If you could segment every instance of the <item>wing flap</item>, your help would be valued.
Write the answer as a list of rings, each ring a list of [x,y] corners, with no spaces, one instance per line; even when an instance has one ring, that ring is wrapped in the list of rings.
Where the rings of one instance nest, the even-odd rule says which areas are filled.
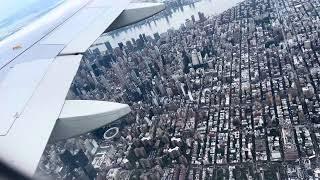
[[[20,116],[16,119],[9,132],[4,136],[0,136],[0,154],[0,158],[11,166],[16,168],[27,175],[32,176],[36,169],[44,149],[48,141],[57,119],[58,119],[71,83],[76,73],[81,61],[82,55],[75,56],[66,56],[56,57],[50,65],[47,71],[34,92]]]
[[[44,76],[47,69],[49,65],[54,59],[43,59],[25,63],[19,64],[9,69],[9,71],[5,78],[0,84],[0,99],[2,103],[0,105],[0,112],[1,116],[0,123],[0,136],[4,136],[7,134],[14,122],[22,113],[28,101],[41,80]]]

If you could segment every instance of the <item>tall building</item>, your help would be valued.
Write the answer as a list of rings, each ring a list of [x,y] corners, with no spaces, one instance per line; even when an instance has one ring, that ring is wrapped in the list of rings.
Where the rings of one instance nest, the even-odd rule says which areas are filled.
[[[160,36],[158,32],[153,34],[155,40],[158,41],[160,38]]]
[[[133,48],[132,42],[128,40],[127,42],[126,40],[126,45],[129,50],[133,50],[134,46]]]
[[[139,39],[143,41],[145,41],[143,35],[141,34],[139,34]]]
[[[146,157],[147,155],[144,147],[139,147],[141,148],[135,148],[134,151],[136,157]]]
[[[93,140],[86,139],[84,143],[85,147],[87,152],[92,155],[95,154],[98,148],[98,145],[96,141],[92,139]]]
[[[147,38],[144,32],[142,35],[143,39],[145,42],[149,40]]]
[[[113,52],[113,49],[109,41],[108,41],[104,43],[106,44],[105,45],[107,49],[110,53]]]
[[[194,50],[193,48],[191,56],[193,66],[194,65],[198,65],[199,63],[199,59],[198,54],[195,48]]]
[[[136,42],[135,38],[131,38],[131,40],[134,46],[135,44],[136,46]]]
[[[118,45],[121,51],[122,50],[123,50],[124,45],[121,41],[119,44],[118,42]]]
[[[192,22],[195,23],[195,16],[193,14],[191,17]]]
[[[139,38],[139,39],[136,40],[137,45],[138,49],[142,49],[144,46],[144,41],[143,40]]]
[[[193,22],[189,19],[187,19],[185,23],[186,28],[187,27],[189,27],[193,26]]]
[[[206,19],[204,13],[200,12],[198,12],[199,17],[199,21],[205,21]]]
[[[203,59],[201,53],[202,52],[197,52],[198,58],[200,64],[203,64]]]
[[[97,172],[92,165],[93,164],[88,164],[83,167],[82,168],[85,173],[90,180],[94,180],[96,178],[97,174]]]
[[[89,159],[88,158],[82,150],[80,150],[73,156],[76,164],[81,167],[85,167],[89,162]]]
[[[75,160],[73,156],[69,150],[65,150],[59,155],[60,157],[60,159],[63,163],[65,165],[70,168],[68,169],[71,170],[71,171],[78,167],[78,165],[77,165]]]
[[[100,57],[101,55],[101,53],[99,49],[100,48],[96,48],[92,50],[93,55],[96,57]]]

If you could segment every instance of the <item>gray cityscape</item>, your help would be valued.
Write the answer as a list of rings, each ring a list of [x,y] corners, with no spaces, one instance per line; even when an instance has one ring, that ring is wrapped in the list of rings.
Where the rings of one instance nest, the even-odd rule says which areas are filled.
[[[114,44],[108,41],[94,45],[87,51],[69,91],[68,99],[94,100],[110,101],[129,104],[132,112],[128,115],[104,127],[84,135],[52,144],[48,144],[39,164],[36,176],[55,179],[140,180],[209,180],[213,179],[226,180],[248,179],[271,180],[320,179],[320,40],[320,0],[245,0],[220,14],[212,15],[200,11],[195,15],[189,15],[179,28],[170,28],[166,32],[149,35],[142,31],[138,37],[130,37],[125,41]],[[168,18],[175,11],[183,11],[183,7],[193,7],[199,1],[178,1],[165,2],[168,9],[138,24],[147,25],[161,18]],[[118,31],[124,31],[134,27],[130,26]]]

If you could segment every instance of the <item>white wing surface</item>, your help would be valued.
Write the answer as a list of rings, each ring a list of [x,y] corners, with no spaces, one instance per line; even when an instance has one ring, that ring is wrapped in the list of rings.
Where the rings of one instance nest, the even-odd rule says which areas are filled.
[[[128,15],[129,0],[71,0],[65,2],[36,21],[0,42],[0,156],[0,160],[30,176],[34,174],[44,149],[51,135],[52,131],[57,132],[70,131],[56,135],[52,139],[63,139],[84,133],[113,121],[130,112],[130,106],[116,103],[81,101],[64,101],[80,63],[83,54],[102,33],[106,31],[111,24],[115,27],[121,27],[132,23],[150,16],[164,9],[163,4],[155,4],[156,10],[150,10],[149,6],[144,16],[140,13],[131,21]],[[120,14],[126,20],[120,21],[115,21]],[[91,121],[89,127],[86,118]],[[131,7],[129,14],[134,12]],[[83,125],[87,127],[78,129]],[[141,10],[141,6],[136,5]]]
[[[1,98],[10,98],[5,100],[11,106],[7,107],[1,99],[0,113],[6,115],[1,117],[1,123],[7,125],[1,129],[0,144],[0,150],[1,160],[18,169],[24,173],[31,176],[36,169],[41,156],[65,101],[65,98],[71,83],[77,71],[82,55],[77,56],[63,56],[52,59],[45,59],[33,61],[31,64],[23,64],[15,66],[16,70],[32,65],[36,68],[41,69],[41,72],[32,73],[28,75],[14,70],[9,72],[8,76],[1,85]],[[36,75],[39,77],[40,81],[33,81]],[[5,80],[13,80],[18,80],[14,82],[8,82]],[[26,93],[19,91],[27,90]],[[5,86],[10,84],[10,88]],[[22,94],[13,94],[15,92]],[[47,63],[49,65],[43,65]],[[41,61],[46,61],[45,63]]]

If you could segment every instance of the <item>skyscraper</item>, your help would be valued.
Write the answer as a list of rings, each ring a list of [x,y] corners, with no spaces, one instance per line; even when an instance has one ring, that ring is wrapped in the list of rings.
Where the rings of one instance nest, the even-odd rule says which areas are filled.
[[[192,64],[194,65],[198,65],[199,63],[199,59],[198,54],[195,48],[194,50],[193,48],[191,56],[192,60]]]
[[[203,59],[201,53],[202,52],[197,52],[198,58],[200,64],[203,64]]]
[[[108,41],[104,43],[106,44],[105,45],[107,49],[110,53],[113,52],[113,49],[109,41]]]

